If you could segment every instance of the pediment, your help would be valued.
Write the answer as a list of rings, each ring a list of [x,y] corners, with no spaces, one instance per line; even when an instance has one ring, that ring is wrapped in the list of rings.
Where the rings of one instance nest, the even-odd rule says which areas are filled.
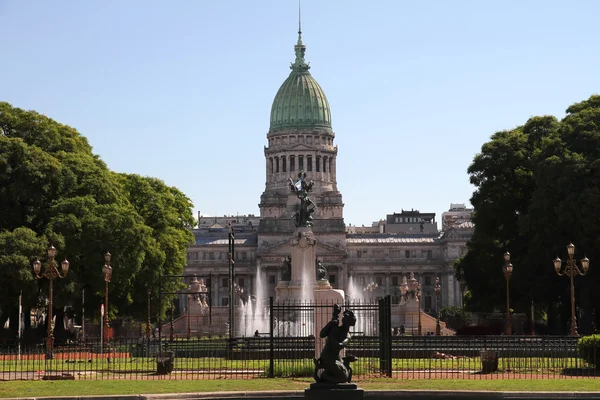
[[[304,144],[295,144],[289,148],[289,151],[312,151],[315,149],[312,147],[308,146]]]
[[[288,238],[274,243],[272,245],[268,243],[265,246],[265,242],[257,249],[257,256],[262,257],[278,257],[276,256],[284,257],[290,255],[292,251],[292,235]],[[347,257],[347,254],[345,249],[340,242],[340,246],[336,246],[328,243],[319,241],[317,236],[316,252],[317,256],[324,255]]]

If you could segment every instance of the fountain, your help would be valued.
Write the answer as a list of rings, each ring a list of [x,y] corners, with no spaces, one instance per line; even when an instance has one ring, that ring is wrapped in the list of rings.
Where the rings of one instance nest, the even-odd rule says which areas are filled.
[[[278,302],[294,304],[344,304],[344,290],[333,289],[327,279],[327,270],[317,258],[316,251],[317,240],[312,230],[313,214],[316,210],[316,205],[308,196],[313,186],[313,181],[307,182],[305,171],[300,171],[296,183],[290,179],[290,188],[300,201],[296,211],[293,216],[296,229],[290,240],[291,252],[291,257],[287,257],[282,267],[282,278],[276,286],[276,297]],[[243,330],[242,334],[251,335],[255,332],[264,333],[269,331],[269,319],[267,305],[262,303],[265,293],[265,283],[262,278],[260,268],[257,268],[256,286],[256,296],[240,296],[241,304],[241,317],[240,326]],[[329,321],[329,313],[323,307],[317,307],[308,322],[305,317],[302,325],[294,315],[284,316],[275,323],[275,331],[277,335],[299,335],[303,336],[314,335],[317,342],[315,348],[317,356],[324,344],[324,339],[320,339],[318,330]]]

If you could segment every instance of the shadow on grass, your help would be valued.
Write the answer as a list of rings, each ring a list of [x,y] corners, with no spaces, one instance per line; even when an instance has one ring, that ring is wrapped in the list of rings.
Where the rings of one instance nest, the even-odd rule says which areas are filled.
[[[600,370],[599,370],[592,368],[564,368],[561,374],[561,375],[566,376],[592,377],[596,377],[600,376]]]

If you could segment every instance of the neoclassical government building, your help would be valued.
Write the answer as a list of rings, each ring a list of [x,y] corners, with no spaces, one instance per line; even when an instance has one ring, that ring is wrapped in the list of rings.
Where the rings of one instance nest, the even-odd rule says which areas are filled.
[[[229,298],[228,227],[232,227],[235,233],[235,282],[249,294],[256,293],[257,270],[267,286],[267,296],[274,296],[277,283],[281,278],[283,260],[291,254],[290,240],[295,229],[292,218],[299,201],[289,186],[290,178],[297,179],[298,171],[303,170],[314,183],[310,198],[317,204],[313,229],[317,238],[317,256],[327,268],[329,281],[333,287],[348,291],[350,282],[373,298],[391,295],[393,305],[400,302],[400,286],[404,277],[413,273],[422,286],[421,309],[431,312],[436,310],[434,286],[438,276],[441,283],[440,306],[462,305],[461,287],[454,276],[453,262],[466,251],[466,243],[471,236],[473,227],[468,217],[470,210],[455,204],[443,221],[443,230],[438,230],[435,215],[412,209],[390,214],[368,227],[347,226],[344,222],[344,203],[337,185],[337,166],[338,148],[335,143],[330,106],[322,88],[310,73],[310,66],[305,60],[305,46],[299,31],[290,73],[275,95],[270,114],[270,125],[264,150],[265,162],[265,188],[259,203],[260,215],[209,217],[199,215],[198,226],[194,231],[195,243],[188,248],[186,274],[202,276],[209,287],[213,306],[227,306]],[[455,214],[462,216],[457,221]]]

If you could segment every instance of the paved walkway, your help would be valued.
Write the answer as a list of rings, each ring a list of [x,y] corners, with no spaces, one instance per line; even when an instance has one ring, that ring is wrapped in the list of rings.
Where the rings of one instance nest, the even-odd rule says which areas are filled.
[[[366,400],[416,399],[421,400],[483,400],[552,400],[573,399],[600,400],[600,392],[503,392],[469,391],[436,391],[402,390],[395,391],[385,390],[365,391],[364,396]],[[239,391],[237,392],[213,392],[191,393],[157,394],[131,395],[87,396],[53,397],[28,397],[9,399],[5,400],[192,400],[197,399],[201,400],[224,399],[251,399],[260,400],[276,398],[285,399],[304,399],[304,391]]]

